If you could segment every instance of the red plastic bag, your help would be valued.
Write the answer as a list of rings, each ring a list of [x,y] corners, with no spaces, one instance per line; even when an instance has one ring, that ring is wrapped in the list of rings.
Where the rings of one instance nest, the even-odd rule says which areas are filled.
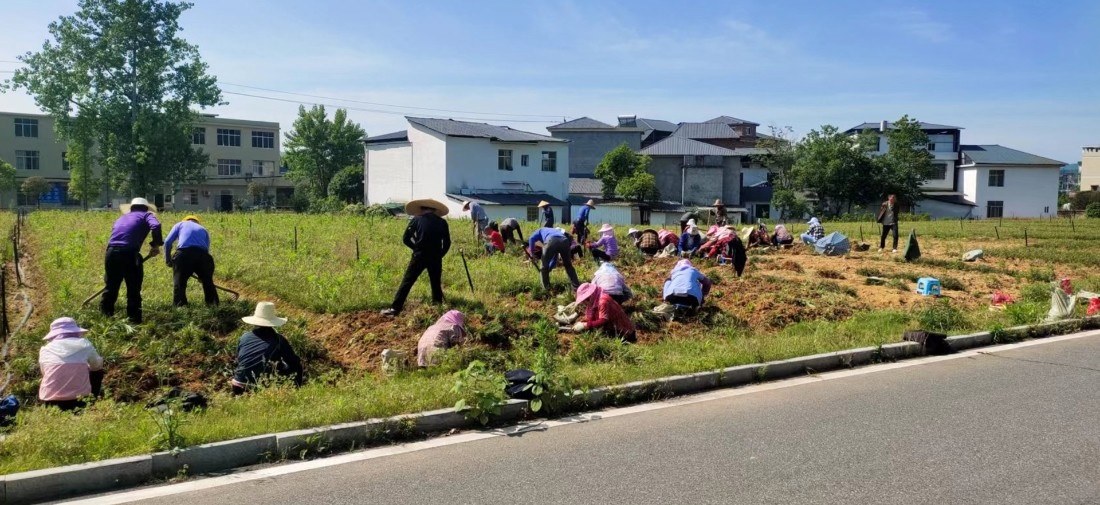
[[[992,305],[997,306],[1006,305],[1015,302],[1015,298],[1008,294],[998,290],[993,293],[992,298]]]
[[[1091,316],[1095,315],[1100,312],[1100,298],[1092,298],[1089,303],[1086,314],[1087,316]]]
[[[1071,282],[1070,278],[1066,277],[1060,280],[1060,286],[1063,291],[1068,295],[1072,295],[1073,293]]]

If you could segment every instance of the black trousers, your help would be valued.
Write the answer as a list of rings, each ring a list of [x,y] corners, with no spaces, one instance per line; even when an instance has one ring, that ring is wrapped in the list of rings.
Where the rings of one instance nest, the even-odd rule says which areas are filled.
[[[573,233],[576,237],[576,241],[581,244],[585,243],[589,235],[589,230],[587,225],[587,221],[578,220],[573,222]]]
[[[606,262],[611,261],[611,257],[604,251],[600,249],[596,248],[591,248],[590,250],[593,257],[598,260]]]
[[[580,286],[580,282],[572,263],[571,240],[567,238],[559,236],[550,239],[545,245],[542,257],[542,263],[540,271],[542,284],[545,289],[550,290],[550,278],[549,276],[551,268],[550,264],[556,257],[558,263],[564,268],[574,289]]]
[[[197,276],[203,288],[204,300],[207,305],[217,305],[219,301],[218,293],[213,280],[215,265],[213,258],[207,251],[200,248],[191,247],[178,250],[173,259],[173,280],[174,284],[173,297],[174,306],[182,306],[187,305],[186,289],[188,280],[193,274]]]
[[[130,321],[136,324],[142,322],[142,307],[141,290],[143,279],[143,269],[142,260],[139,250],[134,248],[126,248],[108,247],[105,257],[105,281],[106,287],[101,299],[100,307],[103,314],[109,316],[113,316],[121,285],[125,281],[127,293],[127,315]]]
[[[504,242],[508,244],[512,243],[516,241],[515,235],[518,235],[518,239],[521,244],[524,240],[524,238],[521,230],[518,224],[516,227],[502,226],[500,228]]]
[[[898,246],[899,235],[898,234],[898,226],[896,223],[891,225],[885,224],[882,225],[882,231],[880,239],[880,249],[884,248],[886,239],[888,234],[892,231],[893,237],[893,245],[892,249],[896,250]]]
[[[665,297],[664,301],[669,304],[691,308],[698,308],[700,304],[699,300],[693,296],[688,294],[673,294]]]
[[[402,281],[394,298],[391,308],[396,312],[402,311],[408,295],[416,281],[426,269],[428,273],[433,303],[443,303],[443,293],[441,285],[442,263],[442,257],[431,256],[414,253],[405,271]]]

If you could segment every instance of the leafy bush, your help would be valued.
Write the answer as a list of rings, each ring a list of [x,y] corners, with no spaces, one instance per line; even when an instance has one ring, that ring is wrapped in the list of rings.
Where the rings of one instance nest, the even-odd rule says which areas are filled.
[[[1006,306],[1005,313],[1014,325],[1028,325],[1037,323],[1041,321],[1046,311],[1043,305],[1039,303],[1029,302],[1018,302]]]
[[[335,213],[344,210],[345,205],[338,197],[332,196],[322,198],[315,198],[310,200],[308,211],[310,213]]]
[[[967,286],[963,282],[956,278],[947,276],[944,276],[939,278],[941,285],[943,289],[959,291],[967,291]]]
[[[530,402],[532,412],[538,412],[545,407],[547,411],[553,412],[561,409],[571,399],[573,389],[568,378],[561,374],[559,370],[558,345],[557,328],[546,319],[532,326],[535,336],[536,347],[532,368],[534,375],[530,381],[528,389],[534,397]]]
[[[919,312],[918,319],[922,329],[944,333],[946,333],[952,330],[962,328],[966,326],[966,318],[962,311],[955,307],[946,299],[939,299]]]
[[[868,267],[860,267],[855,271],[857,275],[869,277],[887,277],[887,275],[882,271],[876,268]]]
[[[567,354],[568,359],[575,364],[583,364],[603,362],[628,361],[636,359],[636,352],[631,345],[617,339],[610,338],[594,332],[587,332],[579,335],[573,339],[571,348]]]
[[[1046,282],[1036,282],[1024,286],[1020,291],[1020,302],[1031,302],[1040,303],[1049,300],[1051,296],[1051,285]]]
[[[834,270],[828,269],[818,270],[817,274],[819,277],[827,279],[844,279],[845,277],[841,272]]]
[[[1088,204],[1085,209],[1085,216],[1088,218],[1100,218],[1100,202],[1094,202]]]
[[[477,420],[483,425],[488,424],[491,417],[499,414],[502,407],[506,400],[505,390],[507,382],[504,376],[489,369],[484,362],[474,361],[464,370],[455,373],[455,382],[451,391],[461,396],[454,406],[455,410],[463,412],[467,419]]]

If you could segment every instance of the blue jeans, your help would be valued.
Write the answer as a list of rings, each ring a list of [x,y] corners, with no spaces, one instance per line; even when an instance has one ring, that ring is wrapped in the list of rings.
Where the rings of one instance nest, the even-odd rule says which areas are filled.
[[[816,243],[816,239],[811,234],[807,233],[802,233],[800,236],[803,242],[808,245],[813,245]]]

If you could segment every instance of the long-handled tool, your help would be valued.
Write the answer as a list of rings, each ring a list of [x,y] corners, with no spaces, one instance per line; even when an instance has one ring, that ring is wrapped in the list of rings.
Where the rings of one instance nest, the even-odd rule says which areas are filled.
[[[471,292],[472,294],[474,291],[474,287],[472,282],[472,278],[469,271],[467,262],[463,251],[460,250],[460,254],[467,278]]]
[[[234,301],[240,299],[240,293],[236,291],[214,283],[216,289],[229,293],[234,297]],[[103,294],[107,287],[104,287],[83,301],[81,306],[85,307],[92,301]],[[152,256],[148,255],[141,258],[142,264]],[[201,280],[194,272],[190,277],[197,280]]]
[[[520,246],[526,257],[530,263],[535,269],[541,273],[541,269],[535,259],[527,248],[522,246]]]

